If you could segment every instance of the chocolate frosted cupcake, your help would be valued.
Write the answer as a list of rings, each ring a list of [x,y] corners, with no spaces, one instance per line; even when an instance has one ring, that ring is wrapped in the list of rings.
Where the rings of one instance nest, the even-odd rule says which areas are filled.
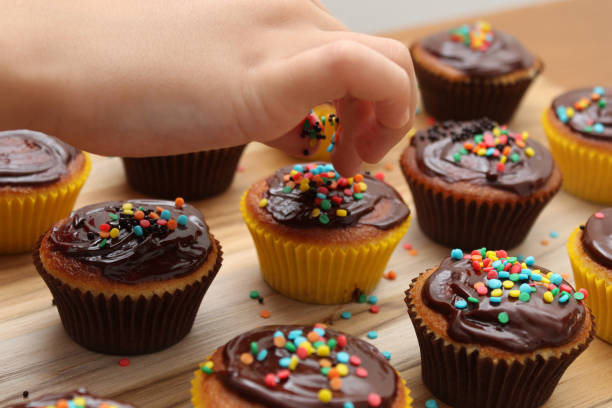
[[[65,329],[76,342],[91,350],[112,354],[136,354],[149,353],[169,347],[182,339],[190,330],[203,297],[221,265],[221,247],[210,233],[199,210],[177,198],[176,202],[153,200],[132,200],[128,202],[109,202],[90,205],[77,210],[44,234],[34,252],[35,265],[52,293]]]
[[[400,160],[401,167],[411,189],[422,231],[435,241],[448,247],[470,248],[483,246],[496,247],[514,247],[524,239],[541,211],[558,191],[562,180],[561,175],[550,154],[544,146],[530,138],[527,132],[517,133],[486,119],[464,122],[444,122],[416,133]]]
[[[5,407],[8,408],[136,408],[132,405],[123,403],[100,397],[95,396],[88,393],[83,388],[79,390],[65,393],[53,394],[47,395],[22,403]]]
[[[192,200],[200,199],[221,193],[228,189],[232,182],[242,153],[246,145],[177,155],[149,157],[145,158],[122,158],[127,179],[131,187],[140,192],[156,197],[170,199],[179,196]]]
[[[349,178],[340,177],[331,164],[311,163],[282,168],[269,178],[256,183],[244,194],[241,203],[242,215],[253,237],[259,258],[261,272],[267,283],[282,294],[301,301],[326,304],[347,302],[363,293],[369,293],[375,288],[395,247],[408,228],[410,211],[397,191],[391,186],[367,174],[359,174]]]
[[[592,88],[586,88],[574,90],[561,95],[553,100],[551,107],[543,113],[542,122],[547,135],[553,156],[559,165],[564,178],[563,188],[579,197],[589,200],[612,205],[612,88],[596,87]]]
[[[538,407],[547,401],[566,369],[592,340],[594,325],[589,309],[583,304],[584,292],[574,290],[559,274],[536,265],[533,257],[527,257],[523,263],[501,251],[488,251],[484,248],[465,254],[457,248],[436,267],[425,272],[415,279],[406,293],[406,303],[420,346],[423,381],[436,397],[456,408],[470,407],[491,408]]]
[[[392,408],[409,408],[411,404],[410,392],[399,375],[386,359],[373,345],[318,324],[314,326],[268,326],[252,330],[236,337],[219,349],[205,362],[201,364],[192,383],[192,402],[195,408],[229,407],[273,407],[282,408],[309,407],[364,408],[369,407]]]
[[[521,99],[533,80],[543,70],[542,62],[528,51],[511,35],[491,28],[490,24],[480,21],[470,25],[466,24],[448,31],[439,32],[414,43],[410,48],[425,110],[437,120],[466,120],[488,116],[504,124],[509,121],[519,104]]]
[[[51,136],[27,130],[0,131],[0,208],[4,218],[0,225],[0,254],[30,251],[41,234],[55,222],[69,214],[80,190],[88,176],[91,165],[87,155]]]
[[[586,301],[597,321],[596,330],[597,336],[612,344],[612,208],[607,208],[593,214],[584,226],[579,227],[571,234],[567,246],[576,284],[588,290],[584,295],[589,295]]]

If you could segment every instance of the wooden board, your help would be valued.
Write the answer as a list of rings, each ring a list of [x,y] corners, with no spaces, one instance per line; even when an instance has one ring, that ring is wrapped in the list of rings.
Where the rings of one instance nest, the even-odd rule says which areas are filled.
[[[406,380],[415,399],[414,406],[421,407],[432,396],[421,382],[418,345],[403,300],[403,293],[413,278],[448,254],[448,250],[429,241],[420,231],[415,218],[402,243],[411,243],[419,253],[413,256],[399,245],[388,266],[399,274],[396,281],[382,280],[376,291],[381,309],[379,314],[370,314],[364,304],[325,306],[303,304],[278,295],[262,281],[251,239],[239,213],[240,194],[253,183],[293,160],[282,153],[258,144],[249,145],[241,161],[244,170],[238,173],[230,190],[219,197],[195,203],[204,213],[213,233],[221,241],[225,255],[222,269],[206,295],[191,334],[176,346],[160,353],[132,358],[130,367],[119,367],[119,357],[92,353],[73,343],[64,332],[49,292],[32,265],[29,255],[0,257],[0,405],[20,401],[23,390],[29,390],[32,395],[84,386],[93,392],[126,401],[141,407],[190,407],[189,382],[198,362],[238,333],[263,324],[278,323],[312,323],[323,321],[349,333],[363,337],[370,330],[377,330],[380,338],[372,341],[379,349],[392,352],[391,361]],[[514,253],[534,255],[540,264],[562,273],[571,273],[565,243],[571,231],[599,207],[580,200],[561,191],[548,206],[523,244]],[[546,407],[597,407],[612,406],[612,346],[596,339],[567,371]],[[95,157],[92,173],[79,198],[77,206],[110,199],[126,199],[140,196],[126,185],[122,166],[118,158]],[[543,132],[539,123],[539,114],[560,88],[540,78],[530,91],[511,127],[516,130],[528,130],[535,137],[543,141]],[[413,208],[411,196],[397,164],[400,152],[408,142],[404,139],[380,164],[367,167],[374,171],[382,171]],[[258,289],[266,299],[263,306],[248,297],[251,289]],[[258,316],[263,308],[271,310],[272,316],[267,321]],[[354,315],[350,320],[340,320],[340,313],[346,309]],[[550,238],[549,233],[554,230],[560,234],[560,238]],[[419,126],[425,126],[425,116],[419,115]],[[393,171],[384,169],[387,163],[393,164]],[[550,242],[545,246],[540,243],[544,238]]]

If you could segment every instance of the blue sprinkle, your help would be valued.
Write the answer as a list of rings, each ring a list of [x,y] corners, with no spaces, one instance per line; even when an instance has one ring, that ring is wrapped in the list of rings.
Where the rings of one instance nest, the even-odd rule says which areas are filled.
[[[463,259],[463,253],[461,249],[453,249],[451,252],[451,258],[456,260],[460,260]]]
[[[293,340],[294,344],[299,347],[301,344],[308,341],[307,338],[306,338],[302,336],[299,336]]]
[[[460,299],[455,302],[455,307],[458,309],[463,309],[467,307],[467,303],[464,299]]]
[[[143,236],[143,230],[141,226],[135,226],[133,229],[134,234],[139,237]]]
[[[330,153],[334,150],[335,146],[335,144],[332,138],[332,141],[328,146],[326,149],[327,152]],[[335,132],[334,135],[335,137]]]
[[[535,261],[535,260],[533,256],[527,256],[524,261],[526,265],[530,267],[534,265]]]
[[[377,296],[373,295],[370,295],[367,299],[367,303],[374,305],[378,302],[378,300]]]
[[[487,286],[492,289],[494,289],[501,288],[502,284],[502,282],[498,279],[489,279],[487,283]]]
[[[260,351],[259,352],[257,355],[257,361],[262,361],[266,359],[268,353],[266,349],[264,349]]]
[[[603,124],[601,123],[595,123],[593,126],[593,131],[596,133],[603,133],[605,129]]]
[[[273,337],[283,337],[283,338],[285,337],[283,332],[281,331],[275,331],[275,334],[274,332]]]
[[[370,331],[367,333],[367,337],[370,339],[376,339],[378,337],[378,333],[375,331]]]
[[[314,327],[313,331],[320,335],[318,336],[324,337],[326,332],[325,331],[323,328],[319,327],[315,328]]]
[[[437,404],[436,400],[432,399],[425,401],[425,407],[428,408],[438,408],[438,404]]]
[[[502,262],[499,260],[494,261],[491,265],[494,268],[499,268],[497,267],[502,266]]]
[[[527,280],[529,279],[529,275],[525,273],[521,273],[520,275],[519,273],[519,280]]]
[[[490,303],[498,304],[501,303],[502,298],[500,297],[495,297],[491,296],[489,299]]]
[[[177,217],[177,222],[178,224],[183,226],[187,225],[188,221],[188,217],[185,215],[181,215]]]
[[[284,357],[279,360],[279,365],[283,368],[288,368],[290,364],[291,358],[289,357]]]
[[[303,165],[297,164],[293,166],[293,169],[299,172],[303,172],[304,170],[302,166]]]
[[[316,194],[317,198],[324,199],[328,198],[326,197],[328,196],[322,193],[318,193]]]
[[[302,335],[303,333],[303,331],[299,329],[295,329],[297,330],[293,330],[288,334],[288,338],[291,340],[293,340],[298,337]]]
[[[605,93],[605,89],[604,88],[600,86],[597,86],[593,88],[593,93],[600,94],[598,95],[603,95]]]
[[[555,231],[551,231],[550,233],[550,237],[553,238],[557,238],[559,237],[559,233]]]
[[[68,401],[68,408],[79,408],[74,401]]]
[[[350,402],[345,402],[343,406],[343,408],[354,408],[354,404],[353,403],[349,401]]]
[[[171,215],[170,211],[166,209],[167,210],[163,210],[160,215],[161,218],[167,221],[171,219]]]
[[[341,318],[344,319],[348,320],[349,319],[353,316],[352,315],[350,312],[346,311],[345,311],[341,313]]]
[[[498,277],[502,279],[508,279],[510,275],[511,274],[507,271],[499,271],[498,273]]]
[[[529,284],[525,283],[524,283],[520,285],[519,289],[521,292],[525,292],[530,293],[532,288]]]
[[[523,262],[525,259],[526,258],[522,255],[517,255],[516,260],[520,261],[518,262]]]
[[[343,352],[343,351],[337,353],[336,358],[340,363],[345,363],[349,362],[350,356],[347,352]]]
[[[382,354],[385,358],[385,359],[390,360],[391,358],[391,353],[387,351],[383,351]]]
[[[485,155],[488,157],[492,156],[494,154],[495,148],[491,147],[487,149]]]
[[[536,281],[542,281],[542,276],[539,274],[532,274],[531,276],[531,280]]]
[[[567,292],[563,292],[559,299],[559,303],[566,303],[570,298],[569,294]]]
[[[558,286],[562,284],[563,283],[563,279],[561,275],[556,273],[553,273],[549,278],[551,283]]]

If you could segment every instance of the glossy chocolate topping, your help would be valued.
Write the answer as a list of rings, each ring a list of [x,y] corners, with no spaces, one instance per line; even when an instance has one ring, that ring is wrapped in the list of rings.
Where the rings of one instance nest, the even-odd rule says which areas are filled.
[[[548,291],[547,287],[531,279],[521,279],[516,281],[513,288],[509,290],[502,288],[503,292],[500,303],[492,303],[491,298],[491,287],[486,295],[480,296],[474,286],[477,282],[483,282],[488,285],[487,273],[474,271],[471,259],[456,260],[449,257],[443,260],[439,267],[428,279],[423,288],[422,296],[426,305],[435,311],[444,315],[449,324],[447,333],[453,340],[464,343],[492,346],[511,352],[520,353],[527,353],[541,348],[559,346],[569,343],[575,337],[582,327],[586,313],[584,305],[572,296],[564,303],[559,302],[563,292],[558,293],[549,304],[544,299],[544,293]],[[520,290],[523,284],[531,285],[536,290],[530,293],[529,300],[525,301],[510,296],[510,290]],[[467,305],[463,310],[456,306],[457,300],[466,300],[469,296],[478,299],[478,303],[466,301]],[[508,322],[504,324],[500,322],[499,315],[502,311],[508,315]],[[532,270],[539,269],[544,275],[549,271],[533,264]],[[501,277],[501,281],[508,280]]]
[[[492,30],[492,40],[486,49],[476,49],[463,42],[453,40],[451,32],[447,31],[440,32],[425,38],[421,42],[422,47],[431,54],[438,58],[441,63],[452,67],[467,75],[475,77],[492,77],[507,74],[518,70],[532,68],[535,64],[535,59],[515,38],[508,34],[497,30]]]
[[[75,400],[80,403],[82,398],[86,403],[85,408],[102,408],[103,404],[107,404],[106,407],[127,408],[135,408],[133,405],[122,403],[88,394],[85,390],[81,389],[77,391],[55,394],[46,395],[31,401],[9,406],[5,408],[41,408],[56,407],[59,401],[64,400],[68,403]],[[70,407],[74,406],[83,407],[83,405],[71,405],[67,405]]]
[[[605,267],[612,269],[612,208],[606,208],[591,216],[585,225],[582,236],[583,247],[589,256],[598,263]]]
[[[365,183],[366,189],[356,194],[355,185],[349,185],[347,179],[342,178],[336,173],[335,177],[326,177],[316,176],[308,183],[304,192],[300,187],[300,181],[313,172],[305,169],[299,175],[294,188],[287,189],[287,183],[284,179],[296,166],[290,166],[280,169],[267,180],[268,189],[264,196],[268,201],[265,208],[277,222],[297,228],[319,227],[330,228],[338,228],[362,225],[366,225],[385,230],[393,228],[402,223],[409,216],[410,211],[397,191],[389,185],[365,173],[362,182],[355,181],[353,184]],[[329,164],[317,163],[318,168],[333,169]],[[345,210],[346,214],[342,216],[337,215],[339,210]],[[313,211],[318,212],[322,215],[313,216]]]
[[[68,165],[77,155],[80,151],[55,138],[42,133],[26,130],[0,131],[0,187],[4,185],[33,185],[49,183],[56,181],[68,171]]]
[[[504,130],[487,118],[464,122],[448,121],[436,124],[428,129],[419,131],[411,140],[411,144],[416,150],[416,159],[420,170],[430,177],[439,177],[449,183],[460,182],[468,182],[479,185],[484,185],[516,193],[521,196],[528,196],[547,183],[553,171],[554,164],[552,156],[544,146],[531,138],[523,139],[522,134]],[[471,143],[475,148],[481,139],[482,149],[488,153],[482,155],[466,149],[466,143]],[[502,170],[499,164],[505,150],[508,154]],[[524,148],[517,145],[524,143]],[[499,136],[493,135],[499,131]],[[530,151],[535,154],[529,156]]]
[[[574,131],[586,137],[605,141],[612,142],[612,88],[594,87],[596,88],[584,88],[570,91],[554,99],[552,107],[559,119]]]
[[[247,400],[260,403],[271,408],[321,408],[328,407],[343,408],[346,402],[352,402],[355,408],[368,408],[368,394],[375,393],[381,397],[381,408],[391,407],[396,394],[397,382],[397,375],[392,367],[374,346],[362,340],[346,335],[347,341],[346,346],[334,348],[327,357],[319,357],[314,353],[304,359],[300,359],[295,370],[291,371],[288,378],[280,381],[272,388],[265,384],[265,376],[269,373],[275,373],[282,369],[279,362],[282,358],[290,357],[294,354],[284,347],[278,348],[274,345],[273,336],[275,332],[281,331],[287,339],[293,330],[302,330],[304,337],[312,330],[313,326],[266,326],[245,333],[231,340],[224,348],[223,358],[226,369],[216,373],[227,387],[243,396]],[[318,397],[319,390],[329,387],[329,378],[322,374],[320,360],[325,359],[330,360],[335,367],[340,351],[360,359],[359,365],[345,363],[349,370],[348,375],[341,377],[341,388],[337,391],[332,391],[333,397],[328,403],[321,402]],[[262,362],[257,359],[250,365],[243,364],[240,357],[244,353],[251,353],[251,342],[256,342],[259,351],[266,350],[268,355]],[[328,328],[325,332],[325,340],[338,339],[339,333]],[[359,366],[367,371],[367,376],[361,377],[355,374]]]
[[[181,208],[177,208],[174,202],[157,200],[137,200],[124,202],[116,201],[89,205],[71,213],[68,219],[53,227],[49,237],[53,250],[59,251],[63,256],[75,258],[82,262],[99,268],[103,276],[110,280],[130,284],[171,279],[187,275],[198,269],[206,260],[211,247],[211,241],[207,226],[200,211],[187,203]],[[101,236],[102,225],[106,225],[106,230],[116,228],[120,231],[116,238]],[[137,220],[135,216],[139,208],[143,208],[144,220]],[[127,214],[123,207],[127,203],[131,204],[133,214]],[[171,229],[172,222],[181,221],[186,221],[185,225],[178,224],[175,229]],[[164,215],[171,219],[166,221]],[[166,210],[170,214],[159,211]]]

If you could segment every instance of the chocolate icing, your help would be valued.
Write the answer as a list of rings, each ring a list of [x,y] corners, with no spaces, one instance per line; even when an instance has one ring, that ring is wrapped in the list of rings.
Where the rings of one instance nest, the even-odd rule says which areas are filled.
[[[531,194],[539,188],[545,185],[552,173],[554,163],[551,155],[545,147],[531,138],[526,139],[526,147],[531,147],[536,154],[532,157],[527,157],[525,150],[517,147],[513,139],[508,137],[513,152],[520,156],[520,161],[515,163],[509,160],[505,163],[505,169],[501,174],[497,169],[498,157],[486,157],[471,153],[463,155],[460,162],[456,162],[453,157],[463,146],[465,142],[473,139],[474,135],[479,134],[492,130],[498,124],[485,118],[477,120],[462,122],[448,121],[436,124],[429,128],[418,132],[411,140],[411,144],[416,150],[416,157],[418,168],[430,177],[439,177],[449,183],[460,182],[468,182],[479,185],[485,185],[499,189],[513,192],[521,196],[526,196]]]
[[[50,406],[55,406],[56,402],[63,399],[69,401],[78,397],[84,398],[86,402],[86,408],[99,408],[100,404],[105,403],[118,408],[135,408],[133,405],[122,403],[99,397],[89,394],[83,389],[79,389],[78,391],[74,391],[63,393],[46,395],[30,401],[5,407],[8,408],[44,408]]]
[[[607,208],[600,211],[604,216],[603,220],[592,215],[588,220],[583,230],[582,239],[583,246],[588,255],[598,263],[605,267],[612,269],[612,208]]]
[[[206,260],[211,247],[211,242],[207,226],[200,211],[191,205],[185,204],[182,209],[175,208],[174,202],[157,200],[138,200],[128,200],[136,209],[141,206],[145,209],[145,213],[159,206],[170,211],[173,220],[184,214],[189,220],[186,226],[179,225],[174,231],[169,231],[167,227],[152,223],[151,227],[145,229],[145,234],[141,237],[136,236],[132,227],[138,222],[132,217],[120,213],[123,202],[116,201],[89,205],[71,213],[68,219],[53,227],[49,238],[53,249],[68,257],[73,257],[86,264],[100,268],[102,275],[112,281],[130,284],[171,279],[187,275],[198,269]],[[107,244],[100,248],[102,239],[99,235],[100,225],[106,223],[120,229],[119,237],[107,240]],[[111,221],[109,213],[121,214],[119,220]]]
[[[42,133],[26,130],[0,131],[0,186],[7,185],[38,185],[57,181],[62,176],[68,172],[68,164],[77,156],[80,151],[71,146],[66,144],[55,138]]]
[[[559,294],[550,305],[543,300],[543,294],[548,289],[543,285],[535,285],[537,292],[532,292],[529,302],[509,299],[508,292],[505,288],[501,303],[496,305],[490,302],[490,295],[479,296],[473,285],[477,282],[486,281],[486,273],[475,272],[471,265],[471,259],[455,260],[449,257],[444,259],[438,268],[428,279],[424,286],[422,293],[425,304],[435,311],[444,315],[449,324],[447,333],[453,340],[464,343],[492,346],[511,352],[526,353],[542,348],[564,345],[571,341],[581,329],[585,318],[585,307],[579,302],[572,298],[565,304],[558,303]],[[455,300],[465,299],[469,296],[477,298],[479,303],[468,303],[467,308],[461,310],[455,307]],[[504,325],[497,320],[499,312],[507,312],[510,321]],[[521,283],[532,283],[532,280],[520,280],[513,289],[518,289]],[[544,275],[549,270],[534,265],[532,269],[540,269]]]
[[[423,39],[420,43],[424,49],[439,59],[441,63],[452,67],[467,75],[478,77],[492,77],[507,74],[522,69],[529,69],[535,65],[535,59],[515,38],[508,34],[497,30],[493,30],[494,36],[490,46],[484,51],[473,49],[461,42],[453,41],[448,31],[439,32]]]
[[[362,225],[372,226],[384,230],[392,229],[402,223],[409,216],[410,211],[397,191],[389,185],[367,174],[363,175],[367,188],[363,193],[363,198],[359,200],[353,198],[342,193],[342,188],[329,193],[329,197],[336,195],[341,197],[342,201],[338,206],[332,204],[331,210],[327,212],[329,216],[329,224],[322,224],[311,215],[313,210],[318,207],[315,203],[316,190],[312,189],[304,193],[298,188],[294,188],[290,193],[283,192],[284,182],[282,178],[292,170],[294,166],[288,166],[280,169],[267,180],[268,188],[264,196],[269,200],[266,209],[277,222],[296,228],[321,227],[326,228],[339,228]],[[336,216],[335,211],[339,208],[347,210],[347,216],[343,217]],[[384,215],[379,213],[368,216],[378,206],[383,206]]]
[[[342,378],[341,390],[333,392],[333,398],[327,405],[318,400],[318,391],[323,388],[329,388],[329,381],[321,372],[319,358],[314,354],[299,362],[296,369],[292,371],[289,378],[279,383],[273,388],[266,386],[264,380],[266,374],[271,372],[275,373],[280,369],[279,359],[293,355],[287,350],[276,348],[273,343],[273,333],[279,329],[287,337],[290,331],[300,329],[306,334],[312,330],[312,326],[267,326],[247,332],[234,338],[224,347],[223,358],[226,369],[217,373],[221,381],[229,388],[243,396],[247,400],[260,403],[271,408],[318,408],[329,407],[342,408],[345,402],[352,402],[356,408],[368,408],[368,394],[378,393],[382,398],[381,408],[390,408],[396,395],[397,383],[397,375],[392,367],[374,346],[362,340],[347,335],[347,346],[341,350],[361,358],[361,366],[367,370],[368,375],[365,379],[355,375],[355,367],[349,364],[349,374]],[[258,342],[259,350],[265,349],[269,352],[267,358],[261,362],[256,360],[250,365],[243,364],[240,359],[241,353],[250,352],[250,344],[254,341]],[[326,339],[336,338],[342,333],[326,328]],[[339,350],[335,348],[326,359],[334,361]]]
[[[572,130],[586,137],[605,141],[612,142],[612,88],[604,88],[605,92],[602,98],[608,102],[605,107],[599,107],[597,103],[592,103],[586,108],[582,110],[574,109],[575,114],[564,123],[572,129]],[[582,88],[567,92],[554,99],[552,103],[552,109],[556,112],[559,107],[574,107],[574,104],[583,97],[589,99],[593,92],[593,88]],[[592,129],[589,131],[585,130],[590,120],[596,123],[601,123],[604,127],[601,133],[596,132]]]

